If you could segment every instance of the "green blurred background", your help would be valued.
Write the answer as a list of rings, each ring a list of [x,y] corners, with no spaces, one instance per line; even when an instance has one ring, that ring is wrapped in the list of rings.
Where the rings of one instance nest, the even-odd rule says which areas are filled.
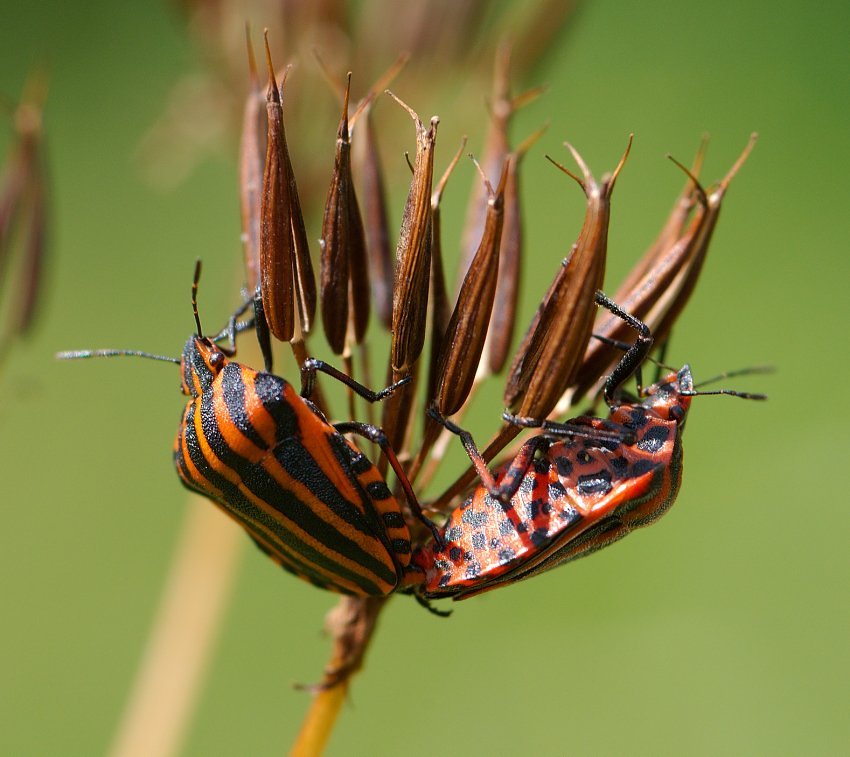
[[[713,135],[703,176],[709,181],[723,176],[755,129],[762,135],[754,153],[732,185],[700,286],[674,337],[670,360],[691,362],[698,377],[741,366],[773,363],[779,372],[728,383],[771,395],[766,405],[714,397],[695,402],[686,439],[686,472],[677,507],[661,524],[585,561],[457,606],[451,620],[434,619],[406,598],[391,603],[330,744],[331,754],[840,754],[850,750],[848,715],[848,567],[850,431],[843,384],[848,371],[848,152],[850,6],[844,3],[621,3],[588,1],[529,83],[548,82],[548,94],[518,116],[514,133],[522,137],[550,117],[550,131],[526,163],[525,196],[534,270],[524,281],[523,325],[580,225],[583,205],[577,189],[543,161],[544,151],[567,160],[560,141],[572,140],[598,174],[615,166],[629,131],[637,133],[634,149],[615,193],[609,252],[609,290],[658,230],[683,180],[663,157],[668,150],[687,162],[704,131]],[[34,60],[50,60],[51,85],[46,117],[53,176],[55,221],[47,306],[35,337],[14,350],[0,380],[0,457],[3,474],[0,753],[94,755],[107,749],[136,669],[188,499],[170,467],[170,445],[181,405],[175,370],[150,362],[55,363],[58,349],[116,345],[176,354],[191,329],[188,287],[193,259],[205,257],[201,312],[217,324],[236,301],[238,226],[234,149],[202,162],[185,182],[165,192],[143,181],[137,154],[141,140],[161,114],[176,79],[200,67],[177,11],[160,3],[4,3],[0,31],[0,91],[16,96]],[[291,743],[309,701],[291,683],[317,681],[329,650],[320,625],[335,599],[281,573],[246,542],[235,594],[184,750],[186,754],[280,754]],[[400,79],[397,89],[424,113],[443,116],[439,171],[464,130],[477,135],[484,120],[460,125],[435,102],[419,102]],[[478,402],[467,425],[488,430],[500,398],[496,388]],[[447,240],[457,233],[470,170],[449,197]]]

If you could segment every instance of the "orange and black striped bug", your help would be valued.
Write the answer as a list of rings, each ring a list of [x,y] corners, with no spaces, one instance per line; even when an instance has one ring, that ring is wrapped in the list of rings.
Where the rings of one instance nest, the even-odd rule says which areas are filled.
[[[371,424],[354,422],[331,424],[309,399],[318,371],[330,375],[370,402],[382,400],[410,379],[406,378],[376,393],[319,360],[309,359],[302,365],[300,394],[283,378],[253,369],[229,359],[235,352],[235,334],[252,324],[236,321],[248,305],[232,317],[228,327],[214,339],[203,335],[196,300],[201,261],[197,262],[192,290],[192,302],[197,332],[188,339],[180,360],[130,350],[105,350],[59,353],[62,359],[132,355],[180,363],[183,393],[190,398],[183,413],[174,446],[174,462],[181,480],[187,487],[213,500],[242,526],[260,549],[286,570],[322,588],[351,595],[382,596],[395,592],[411,568],[411,535],[401,507],[376,467],[344,434],[357,434],[378,445],[398,478],[412,513],[440,540],[438,528],[424,515],[408,480],[383,432]],[[230,350],[215,344],[227,336]]]
[[[653,523],[669,509],[677,496],[682,474],[682,434],[692,396],[703,394],[725,394],[761,400],[765,396],[724,390],[709,392],[696,391],[688,364],[645,389],[633,403],[620,400],[619,387],[638,370],[652,346],[649,328],[598,292],[596,301],[637,329],[640,335],[606,380],[605,397],[611,411],[607,418],[581,416],[561,424],[505,415],[506,420],[524,426],[542,428],[542,433],[525,442],[513,460],[500,467],[494,477],[469,434],[435,413],[435,418],[460,437],[482,482],[450,515],[443,529],[443,543],[426,544],[414,553],[414,563],[425,572],[425,582],[416,589],[422,597],[462,599],[529,577],[612,544],[635,529]]]

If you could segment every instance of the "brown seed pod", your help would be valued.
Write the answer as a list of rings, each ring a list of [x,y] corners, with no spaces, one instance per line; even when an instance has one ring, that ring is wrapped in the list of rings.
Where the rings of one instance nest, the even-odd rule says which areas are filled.
[[[349,321],[350,254],[352,247],[358,243],[352,236],[350,203],[353,198],[350,155],[350,142],[348,126],[348,111],[350,87],[350,73],[344,96],[343,111],[337,134],[335,162],[325,208],[320,245],[321,253],[320,280],[321,284],[320,295],[324,332],[332,350],[337,354],[343,353]],[[361,236],[359,243],[361,251],[364,243]],[[362,223],[359,229],[362,235]]]
[[[432,117],[429,129],[425,128],[417,113],[387,90],[390,95],[411,115],[416,128],[417,148],[412,181],[405,206],[397,248],[393,300],[393,334],[391,350],[391,364],[394,372],[405,376],[421,353],[424,344],[431,261],[431,194],[435,140],[439,118]]]
[[[288,150],[283,119],[281,93],[277,85],[266,33],[265,40],[269,80],[267,99],[267,147],[261,207],[260,258],[260,284],[264,310],[271,332],[281,341],[290,341],[295,332],[294,310],[297,303],[301,331],[306,334],[311,329],[316,303],[315,283],[297,187]]]
[[[481,177],[489,195],[488,211],[482,236],[478,249],[469,266],[443,340],[437,373],[439,383],[435,405],[442,416],[450,416],[459,410],[469,395],[481,359],[496,291],[499,271],[499,254],[504,216],[504,195],[510,161],[506,161],[503,167],[499,184],[495,192],[479,166]]]
[[[526,139],[509,157],[508,174],[504,192],[504,219],[499,258],[499,268],[496,294],[485,349],[489,371],[498,374],[505,364],[513,337],[521,276],[523,235],[519,185],[519,166],[526,153],[548,128],[548,123]]]
[[[242,229],[242,238],[247,287],[251,293],[255,290],[259,282],[260,256],[260,226],[264,162],[266,151],[265,97],[261,88],[249,29],[246,24],[246,38],[249,69],[249,87],[244,107],[239,153],[239,183]]]
[[[545,418],[574,378],[589,341],[596,307],[594,294],[601,288],[604,278],[611,193],[631,147],[632,139],[630,135],[628,146],[615,171],[598,184],[579,154],[567,144],[584,176],[580,178],[556,163],[558,167],[579,183],[587,198],[587,210],[580,235],[545,296],[511,365],[504,397],[506,405],[513,411],[528,417]]]
[[[437,389],[439,357],[443,340],[450,317],[450,309],[442,257],[441,222],[440,206],[445,188],[450,177],[459,161],[467,143],[467,139],[465,135],[458,150],[453,157],[434,190],[431,197],[432,219],[432,259],[431,282],[431,344],[427,396],[430,402],[436,395]]]

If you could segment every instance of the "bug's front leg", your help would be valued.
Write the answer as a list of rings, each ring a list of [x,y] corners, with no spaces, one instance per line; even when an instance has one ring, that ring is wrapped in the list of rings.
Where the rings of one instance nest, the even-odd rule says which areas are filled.
[[[566,437],[587,439],[591,441],[631,445],[636,442],[635,431],[605,419],[595,418],[576,418],[566,422],[562,422],[519,416],[504,412],[502,417],[506,422],[525,428],[539,428],[546,437],[553,438]]]
[[[369,389],[346,374],[321,360],[313,358],[308,358],[301,367],[301,396],[309,399],[315,387],[316,373],[320,371],[338,380],[368,402],[373,403],[385,399],[402,386],[412,381],[412,376],[406,376],[382,390],[375,392]]]

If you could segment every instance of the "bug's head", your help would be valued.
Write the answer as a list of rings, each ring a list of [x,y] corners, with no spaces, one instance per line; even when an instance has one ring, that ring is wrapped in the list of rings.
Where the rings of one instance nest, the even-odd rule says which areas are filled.
[[[698,385],[694,383],[690,367],[687,363],[676,373],[671,373],[661,381],[647,389],[645,398],[642,404],[647,410],[664,419],[674,421],[683,426],[693,396],[724,395],[753,400],[763,400],[767,398],[765,394],[743,392],[727,389],[705,391],[698,388],[727,377],[757,373],[765,373],[773,371],[771,367],[758,367],[728,372],[702,382]]]
[[[686,364],[678,372],[669,374],[657,383],[649,387],[646,391],[646,397],[642,403],[645,408],[664,420],[670,420],[681,424],[685,420],[694,391],[694,384],[690,366]]]
[[[227,362],[226,354],[209,338],[196,335],[192,335],[187,341],[183,351],[180,363],[181,371],[181,390],[187,396],[198,397],[211,386],[215,378],[223,369]]]

